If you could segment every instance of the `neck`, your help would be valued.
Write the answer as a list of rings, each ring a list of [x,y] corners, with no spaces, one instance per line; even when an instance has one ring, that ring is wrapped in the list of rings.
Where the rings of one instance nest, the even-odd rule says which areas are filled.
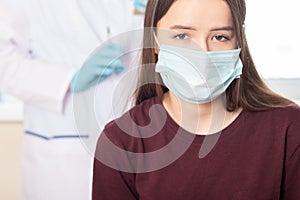
[[[227,111],[224,99],[224,95],[219,97],[211,102],[203,104],[192,104],[184,101],[180,99],[170,92],[169,92],[164,95],[163,100],[163,104],[165,108],[169,114],[177,124],[188,131],[196,134],[207,135],[215,133],[221,130],[228,125],[230,121],[230,117],[232,114]]]

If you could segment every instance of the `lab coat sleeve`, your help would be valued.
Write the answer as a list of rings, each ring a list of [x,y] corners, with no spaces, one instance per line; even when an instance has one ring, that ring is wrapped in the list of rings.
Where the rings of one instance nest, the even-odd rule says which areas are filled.
[[[29,104],[51,111],[61,113],[63,110],[63,100],[68,90],[69,84],[75,72],[71,67],[61,66],[56,64],[52,64],[37,58],[35,58],[29,53],[31,52],[30,45],[29,36],[27,32],[22,30],[22,27],[28,27],[23,18],[19,16],[13,16],[10,14],[0,6],[0,32],[0,90],[4,92],[12,95]]]

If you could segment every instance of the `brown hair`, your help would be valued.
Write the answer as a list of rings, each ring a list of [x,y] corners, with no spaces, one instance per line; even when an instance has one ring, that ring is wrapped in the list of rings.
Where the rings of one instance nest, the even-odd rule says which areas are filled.
[[[243,72],[240,78],[234,80],[226,90],[227,110],[230,111],[234,111],[240,107],[247,110],[254,111],[259,111],[279,107],[284,107],[293,105],[293,102],[277,94],[268,88],[257,72],[249,50],[244,29],[244,22],[246,14],[246,6],[244,0],[225,0],[230,7],[233,20],[235,33],[237,38],[238,44],[241,49],[240,57],[243,64]],[[146,99],[157,96],[161,99],[163,95],[168,89],[163,86],[161,78],[159,74],[155,72],[155,64],[157,61],[157,55],[154,49],[155,43],[154,36],[148,28],[156,28],[158,22],[167,12],[171,6],[176,0],[148,0],[148,4],[146,10],[144,24],[145,30],[144,32],[142,58],[141,63],[143,67],[141,68],[139,80],[139,86],[135,95],[135,104],[139,104]],[[149,83],[143,85],[141,83]]]

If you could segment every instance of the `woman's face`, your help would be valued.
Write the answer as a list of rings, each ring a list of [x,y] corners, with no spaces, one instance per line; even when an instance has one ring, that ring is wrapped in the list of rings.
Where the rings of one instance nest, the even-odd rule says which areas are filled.
[[[157,34],[158,39],[161,44],[168,44],[191,48],[195,48],[195,44],[203,50],[206,51],[210,51],[229,50],[237,48],[237,42],[235,34],[231,12],[227,3],[223,0],[176,0],[162,19],[157,24],[158,29]]]

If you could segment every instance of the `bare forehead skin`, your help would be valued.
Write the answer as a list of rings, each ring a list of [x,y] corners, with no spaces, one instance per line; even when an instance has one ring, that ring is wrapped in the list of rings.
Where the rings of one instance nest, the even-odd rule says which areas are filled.
[[[232,18],[230,9],[226,1],[222,0],[176,0],[170,8],[166,14],[158,23],[158,27],[163,28],[169,28],[175,25],[183,25],[193,27],[197,29],[197,30],[206,31],[216,27],[233,26]]]

